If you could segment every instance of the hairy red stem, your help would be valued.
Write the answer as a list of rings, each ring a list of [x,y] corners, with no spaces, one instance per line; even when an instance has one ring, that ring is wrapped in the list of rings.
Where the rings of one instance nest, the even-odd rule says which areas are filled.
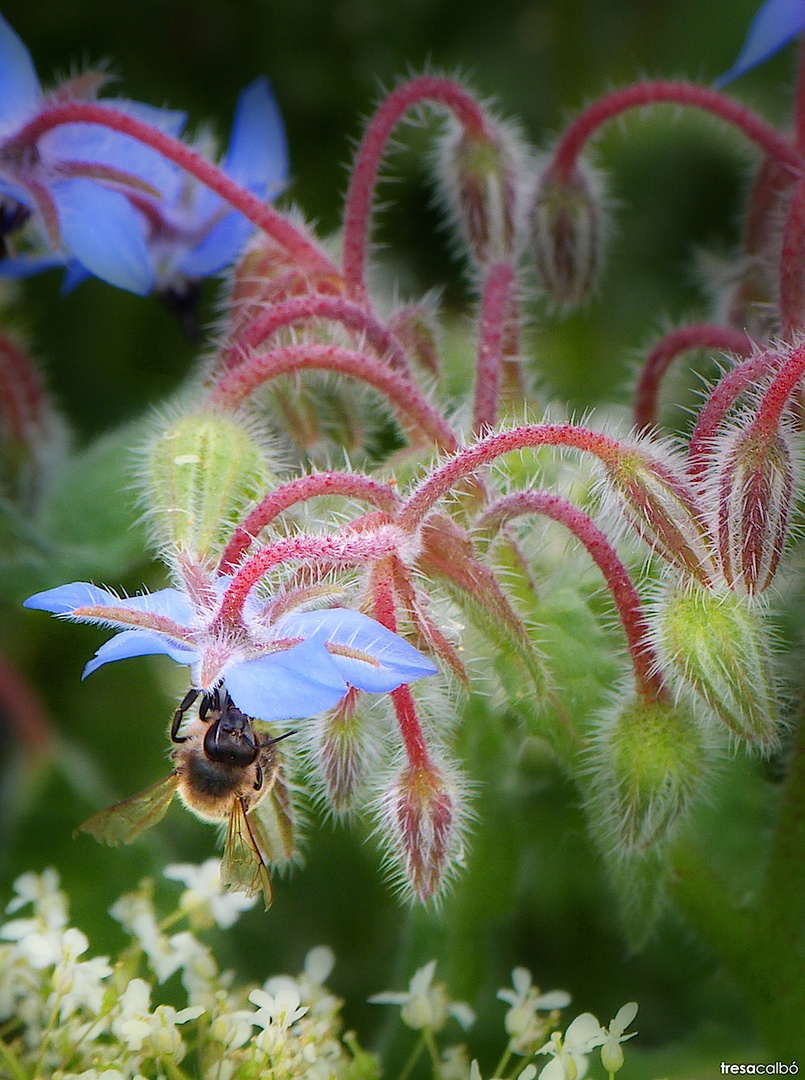
[[[321,318],[338,322],[348,329],[360,332],[379,358],[384,359],[391,369],[410,376],[409,367],[406,355],[398,340],[381,323],[362,307],[343,298],[316,294],[286,300],[273,306],[255,319],[239,334],[236,341],[223,355],[223,366],[228,371],[239,364],[251,349],[255,348],[280,329],[298,323]]]
[[[485,115],[479,104],[458,84],[450,79],[437,76],[420,76],[400,85],[387,96],[373,116],[365,132],[355,159],[345,203],[343,231],[343,275],[350,293],[359,300],[364,295],[369,225],[373,199],[381,163],[391,132],[407,111],[413,107],[427,102],[446,106],[463,126],[471,131],[482,131],[486,126]]]
[[[650,351],[642,368],[635,391],[634,414],[635,425],[640,431],[656,423],[660,384],[674,359],[682,353],[698,349],[712,349],[730,352],[745,356],[752,352],[752,342],[746,334],[733,328],[711,324],[695,324],[675,329],[664,336]]]
[[[154,149],[192,175],[220,196],[266,233],[271,236],[296,260],[303,265],[338,275],[338,271],[324,253],[299,230],[273,208],[228,177],[223,171],[181,141],[134,117],[117,111],[105,105],[83,102],[72,102],[44,109],[19,131],[12,142],[22,147],[32,147],[47,132],[64,124],[79,123],[95,124],[125,134]]]
[[[718,91],[694,83],[658,80],[638,83],[604,96],[582,112],[566,131],[555,150],[551,169],[563,179],[569,178],[586,143],[603,124],[629,110],[649,105],[664,104],[691,106],[712,115],[737,128],[760,147],[767,155],[787,165],[794,174],[801,174],[803,167],[803,157],[759,115]]]
[[[564,525],[583,544],[603,575],[617,608],[627,639],[627,645],[633,664],[638,692],[646,699],[655,700],[667,697],[668,693],[661,675],[659,662],[651,643],[650,631],[643,609],[641,599],[626,569],[606,536],[583,511],[561,496],[545,490],[516,492],[502,498],[488,508],[476,523],[479,528],[493,526],[498,528],[515,518],[527,514],[540,514]]]
[[[390,513],[400,504],[400,498],[387,482],[378,481],[357,473],[339,472],[328,472],[303,476],[282,485],[269,493],[236,530],[224,551],[218,569],[218,573],[227,573],[233,569],[259,532],[289,507],[318,496],[336,495],[346,498],[355,498],[363,500],[380,509]]]
[[[515,269],[509,262],[490,265],[485,280],[480,313],[478,357],[473,416],[473,431],[477,434],[494,426],[497,420],[499,403],[499,387],[508,319],[511,311],[512,296],[515,283]]]
[[[319,369],[332,371],[358,379],[372,386],[385,396],[404,420],[416,430],[422,430],[439,448],[452,451],[457,445],[456,437],[447,423],[427,401],[417,386],[383,363],[362,353],[333,345],[304,344],[280,347],[249,357],[222,377],[209,393],[211,406],[234,407],[261,385],[281,375]]]

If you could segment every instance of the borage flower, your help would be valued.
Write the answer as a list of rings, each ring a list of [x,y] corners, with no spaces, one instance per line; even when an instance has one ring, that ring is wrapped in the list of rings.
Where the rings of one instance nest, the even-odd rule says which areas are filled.
[[[805,4],[800,0],[766,0],[757,13],[751,25],[741,50],[733,66],[715,82],[718,87],[741,76],[753,68],[764,62],[805,29]]]
[[[172,168],[159,154],[126,135],[86,124],[66,124],[47,133],[33,144],[23,136],[27,126],[51,106],[94,98],[105,77],[95,71],[76,78],[49,94],[43,93],[28,49],[0,15],[0,223],[3,239],[27,225],[33,250],[0,260],[0,274],[23,277],[53,266],[65,265],[76,280],[88,272],[120,287],[145,294],[150,288],[150,263],[140,216],[126,196],[132,192],[159,197],[172,178]],[[115,100],[111,105],[176,137],[186,120],[183,113],[152,108],[138,103]]]
[[[250,596],[237,625],[222,624],[216,620],[221,598],[230,578],[221,577],[208,582],[209,590],[196,589],[193,596],[174,587],[125,599],[89,583],[71,583],[33,595],[24,605],[78,621],[113,626],[122,631],[101,646],[84,670],[83,678],[110,661],[149,654],[163,654],[191,668],[192,687],[209,692],[224,681],[232,701],[244,714],[266,722],[306,717],[337,705],[350,686],[379,694],[437,671],[434,665],[413,647],[366,615],[344,608],[288,612],[271,622],[272,604]]]

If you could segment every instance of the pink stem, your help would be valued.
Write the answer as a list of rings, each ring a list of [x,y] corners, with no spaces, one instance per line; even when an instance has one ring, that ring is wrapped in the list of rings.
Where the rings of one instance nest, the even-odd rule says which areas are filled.
[[[515,281],[515,269],[510,263],[498,263],[490,266],[485,281],[480,314],[478,359],[473,417],[473,431],[477,434],[495,425],[498,415],[500,374],[503,362],[503,352]]]
[[[795,99],[794,120],[795,141],[797,148],[805,154],[805,38],[801,38],[800,46],[799,68]]]
[[[403,685],[390,693],[409,764],[415,768],[427,767],[430,763],[425,735],[421,726],[413,697],[407,684]],[[372,589],[374,616],[378,622],[393,632],[397,632],[397,620],[394,600],[393,575],[392,561],[387,559],[375,565],[372,576]]]
[[[0,333],[0,422],[8,424],[8,434],[14,440],[22,443],[31,438],[28,428],[41,420],[43,396],[40,380],[26,353],[5,334]]]
[[[218,572],[224,574],[231,571],[251,544],[259,532],[289,507],[318,496],[335,495],[347,498],[356,498],[364,500],[391,514],[399,504],[400,498],[387,483],[374,480],[361,474],[340,472],[327,472],[303,476],[280,486],[268,494],[235,531],[220,560]]]
[[[338,271],[324,253],[299,230],[270,206],[228,177],[222,170],[180,141],[131,116],[100,104],[81,102],[71,102],[42,110],[16,135],[13,142],[21,147],[32,147],[47,132],[64,124],[79,123],[95,124],[127,135],[152,148],[198,179],[280,244],[298,263],[337,275]]]
[[[787,355],[771,384],[764,393],[752,425],[753,433],[759,436],[761,440],[772,439],[777,435],[781,416],[789,401],[793,392],[800,386],[805,368],[805,344],[801,344]]]
[[[711,450],[711,443],[720,425],[741,394],[761,379],[778,368],[783,359],[780,354],[767,352],[752,356],[726,373],[718,382],[700,412],[689,443],[688,464],[688,474],[695,479],[700,478],[706,469]]]
[[[430,101],[448,107],[461,124],[470,131],[483,131],[487,125],[484,112],[475,100],[458,84],[450,79],[437,76],[420,76],[401,85],[389,94],[371,119],[356,156],[345,203],[343,234],[343,275],[351,295],[360,300],[364,295],[368,237],[372,204],[382,158],[392,130],[410,108]]]
[[[342,298],[317,294],[282,301],[255,319],[240,333],[236,342],[227,351],[223,359],[223,367],[228,371],[238,365],[251,349],[255,348],[281,328],[319,318],[337,321],[347,328],[362,333],[378,356],[386,359],[391,369],[410,376],[407,358],[398,341],[383,325],[362,307]]]
[[[238,569],[224,595],[214,622],[217,626],[228,628],[242,624],[242,613],[249,593],[268,571],[274,567],[291,560],[326,563],[335,566],[352,566],[377,560],[398,550],[394,536],[377,534],[372,535],[324,536],[296,535],[275,541],[251,557]]]
[[[565,181],[572,174],[576,161],[590,137],[606,122],[633,108],[663,103],[690,106],[709,113],[738,128],[751,140],[761,147],[767,155],[784,163],[796,174],[801,173],[803,166],[802,155],[759,116],[747,108],[715,90],[693,83],[660,80],[639,83],[614,92],[598,100],[582,112],[566,131],[555,150],[551,170]]]
[[[423,431],[440,449],[453,450],[457,445],[456,438],[446,421],[427,401],[419,389],[406,378],[386,365],[359,352],[332,345],[305,344],[279,347],[262,354],[250,356],[220,379],[210,393],[210,406],[234,407],[261,385],[281,375],[318,369],[331,371],[358,379],[371,385],[386,397],[401,416],[417,431]]]
[[[478,519],[477,526],[481,528],[492,526],[500,527],[517,516],[533,513],[544,515],[564,525],[581,541],[602,573],[615,603],[626,634],[628,648],[633,664],[638,692],[649,701],[667,697],[668,692],[661,676],[659,663],[651,643],[650,629],[644,614],[641,599],[626,569],[606,536],[583,511],[559,495],[540,490],[516,492],[497,501]]]
[[[39,758],[51,749],[53,741],[52,725],[42,704],[30,684],[9,660],[0,654],[0,684],[3,688],[3,706],[10,725],[15,731],[24,750],[33,758]]]
[[[664,336],[654,347],[648,355],[641,371],[635,392],[634,415],[635,426],[642,431],[656,423],[658,395],[662,379],[675,358],[683,352],[699,349],[714,349],[733,352],[742,355],[750,355],[753,345],[746,334],[728,327],[711,324],[695,324],[675,329]]]
[[[397,518],[398,525],[405,531],[414,531],[437,502],[451,492],[459,481],[509,452],[548,445],[572,447],[592,453],[606,463],[616,463],[624,450],[617,440],[603,434],[570,424],[526,425],[486,437],[469,447],[460,450],[422,482],[404,503]]]
[[[787,210],[783,234],[783,243],[780,261],[780,310],[783,326],[784,337],[788,339],[798,330],[802,329],[805,316],[803,298],[803,246],[805,242],[805,181],[800,180],[795,189]]]

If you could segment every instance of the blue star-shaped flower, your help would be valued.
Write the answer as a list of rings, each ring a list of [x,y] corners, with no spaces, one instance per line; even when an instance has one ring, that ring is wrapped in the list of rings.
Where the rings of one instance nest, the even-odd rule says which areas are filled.
[[[747,72],[756,66],[764,62],[791,40],[805,29],[805,0],[766,0],[759,10],[752,23],[740,53],[731,69],[716,80],[715,86],[722,86]]]
[[[92,98],[103,77],[74,79],[49,96],[43,93],[27,48],[0,15],[0,223],[6,232],[26,224],[33,233],[32,249],[15,258],[10,250],[0,264],[0,272],[7,276],[26,276],[54,265],[76,266],[113,284],[137,292],[147,292],[151,281],[150,259],[139,214],[127,197],[127,192],[158,193],[172,181],[173,171],[161,155],[126,135],[85,123],[65,124],[46,133],[32,146],[20,139],[27,124],[53,104]],[[157,127],[170,135],[178,135],[184,125],[184,114],[126,101],[113,101],[113,106]]]
[[[193,601],[187,593],[173,588],[122,599],[109,591],[87,583],[68,584],[36,594],[25,601],[25,606],[83,622],[94,622],[119,628],[121,632],[101,646],[83,671],[85,677],[107,662],[148,654],[163,654],[191,668],[191,685],[208,692],[224,680],[233,703],[248,716],[268,722],[309,716],[335,706],[351,686],[370,692],[388,692],[405,683],[434,674],[438,669],[411,645],[366,615],[344,608],[289,612],[271,622],[271,605],[249,598],[240,627],[222,629],[214,619],[228,578],[218,578],[205,598]]]

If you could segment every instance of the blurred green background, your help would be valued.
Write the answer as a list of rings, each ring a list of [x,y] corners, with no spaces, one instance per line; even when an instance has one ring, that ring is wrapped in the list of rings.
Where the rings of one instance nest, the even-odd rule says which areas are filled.
[[[534,147],[548,146],[583,103],[642,74],[713,78],[731,64],[757,5],[754,0],[398,0],[243,0],[151,0],[113,5],[106,0],[5,0],[1,11],[30,48],[43,82],[82,63],[107,59],[126,96],[185,109],[193,122],[210,122],[225,143],[238,90],[260,73],[269,74],[287,126],[293,179],[287,196],[327,233],[337,229],[353,146],[381,88],[425,67],[462,74],[507,117],[517,118]],[[312,820],[305,869],[278,885],[271,914],[254,911],[219,942],[219,958],[253,979],[298,968],[308,947],[332,944],[339,960],[331,985],[348,999],[347,1020],[370,1046],[398,1045],[393,1011],[361,1004],[368,994],[405,986],[415,967],[436,955],[453,992],[479,1009],[479,1024],[469,1043],[488,1070],[503,1046],[502,1005],[493,998],[515,964],[528,966],[543,989],[568,988],[576,1010],[591,1009],[605,1023],[626,1000],[639,1000],[638,1038],[623,1077],[712,1076],[716,1059],[745,1060],[755,1044],[749,1019],[714,961],[670,913],[645,951],[633,956],[623,945],[615,902],[584,836],[584,824],[563,778],[537,756],[521,755],[517,727],[478,702],[458,741],[468,772],[479,783],[478,822],[466,872],[439,914],[400,907],[383,878],[368,828],[351,832]],[[166,662],[138,660],[104,669],[82,685],[81,666],[106,635],[96,629],[63,625],[16,607],[29,581],[4,560],[6,604],[0,624],[0,646],[36,684],[58,732],[58,762],[32,766],[11,731],[0,726],[0,899],[21,870],[56,865],[74,900],[73,915],[100,953],[119,947],[120,935],[104,911],[120,892],[166,861],[201,861],[215,850],[214,833],[178,810],[132,849],[109,851],[71,831],[92,810],[154,782],[165,772],[166,724],[185,677]],[[711,122],[659,110],[608,128],[596,142],[594,158],[609,174],[614,226],[604,281],[587,309],[563,319],[536,303],[528,364],[554,397],[579,412],[602,403],[626,404],[634,357],[673,322],[700,316],[707,308],[693,265],[699,247],[728,252],[738,236],[738,217],[752,151]],[[141,300],[92,280],[65,298],[54,273],[12,289],[1,312],[4,325],[24,331],[81,448],[169,397],[180,385],[199,350],[155,299]],[[462,311],[474,299],[468,276],[440,226],[427,168],[428,129],[408,128],[387,169],[403,180],[381,190],[394,203],[379,216],[375,237],[404,297],[443,285],[446,310]],[[784,124],[795,56],[790,48],[735,88],[743,100]],[[135,532],[94,576],[97,582],[134,588],[161,580],[147,557],[130,559],[139,541]],[[128,525],[134,511],[108,506],[103,472],[129,440],[125,437],[97,453],[97,514]],[[745,800],[759,827],[749,861],[762,841],[763,809],[753,810],[755,778],[748,777]],[[202,320],[214,318],[215,285],[206,283]],[[77,543],[94,529],[99,522],[77,521]]]

